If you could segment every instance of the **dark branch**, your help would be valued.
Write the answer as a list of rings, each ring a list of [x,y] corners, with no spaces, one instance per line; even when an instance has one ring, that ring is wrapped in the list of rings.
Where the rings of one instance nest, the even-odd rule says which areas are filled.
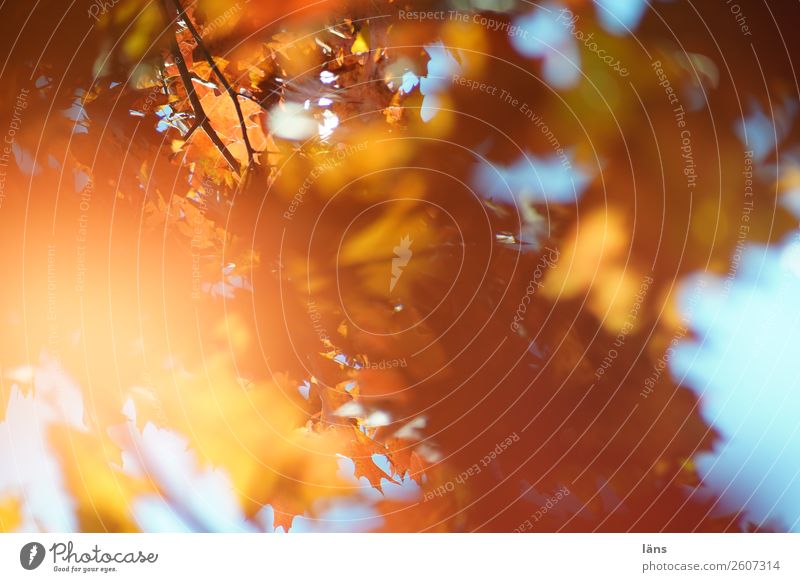
[[[195,90],[191,75],[180,52],[177,42],[174,38],[170,46],[171,52],[179,72],[183,84],[187,92],[189,100],[194,111],[196,123],[194,127],[201,127],[209,137],[234,171],[241,175],[241,167],[239,163],[230,152],[214,129],[209,119],[204,110]]]
[[[172,0],[180,19],[184,21],[188,29],[194,38],[204,58],[209,64],[213,72],[223,86],[233,102],[238,116],[244,143],[247,151],[249,164],[252,165],[254,160],[253,157],[255,151],[252,147],[247,133],[245,119],[238,99],[238,95],[234,90],[226,78],[219,69],[197,30],[186,13],[179,0]]]
[[[188,141],[191,136],[200,126],[196,119],[195,122],[189,130],[183,137],[183,139]]]

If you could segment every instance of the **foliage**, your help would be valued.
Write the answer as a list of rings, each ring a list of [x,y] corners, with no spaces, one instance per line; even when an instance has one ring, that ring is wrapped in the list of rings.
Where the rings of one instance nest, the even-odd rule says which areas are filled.
[[[547,47],[509,33],[544,12],[525,3],[484,13],[438,2],[273,2],[121,0],[93,19],[89,1],[73,9],[16,3],[3,7],[5,120],[26,91],[1,204],[4,284],[1,410],[38,416],[64,502],[55,510],[24,506],[25,474],[0,479],[0,529],[255,531],[259,530],[512,531],[556,491],[566,486],[571,494],[536,524],[541,531],[736,530],[751,527],[735,510],[714,514],[715,497],[693,495],[700,479],[694,460],[719,440],[693,392],[680,386],[659,363],[673,339],[691,334],[674,305],[676,281],[701,268],[724,274],[740,233],[743,154],[741,104],[790,103],[785,58],[757,61],[737,37],[707,37],[682,2],[657,5],[666,21],[686,23],[686,47],[648,11],[635,35],[622,33],[591,2],[566,2],[584,28],[630,69],[630,85],[557,22],[559,46],[580,55],[578,71],[561,85],[546,76],[565,67]],[[748,222],[750,240],[770,243],[795,226],[789,213],[779,213],[774,174],[755,172],[761,198]],[[686,110],[693,157],[689,175],[682,132],[652,62],[659,61]],[[417,21],[400,12],[455,10],[466,17]],[[784,55],[778,39],[764,33],[760,53]],[[740,97],[736,90],[762,75],[766,86]],[[20,449],[0,439],[0,465]],[[771,29],[767,14],[753,14],[753,29]],[[485,90],[453,81],[453,75],[483,83]],[[758,163],[763,171],[778,158],[770,150]],[[796,124],[787,121],[787,142],[795,138]],[[738,64],[732,72],[719,64],[725,57]]]

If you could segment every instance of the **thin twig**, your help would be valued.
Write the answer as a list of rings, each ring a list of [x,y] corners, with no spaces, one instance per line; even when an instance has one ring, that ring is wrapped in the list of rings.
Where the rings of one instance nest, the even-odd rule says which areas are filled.
[[[200,122],[199,124],[196,120],[195,122],[185,135],[183,137],[184,141],[188,141],[192,134],[200,127]]]
[[[202,128],[226,160],[231,167],[237,174],[241,175],[241,166],[222,141],[214,129],[195,91],[192,79],[183,57],[180,52],[177,42],[174,38],[170,46],[171,51],[183,84],[187,92],[190,103],[195,113],[196,125]]]
[[[247,99],[255,103],[261,107],[264,111],[268,111],[264,105],[259,100],[252,96],[240,92],[239,96],[243,98]]]
[[[172,0],[180,19],[184,21],[188,29],[194,38],[204,58],[208,63],[221,84],[225,87],[226,91],[232,100],[236,110],[241,128],[244,143],[247,152],[249,165],[253,164],[255,151],[250,143],[246,127],[244,116],[238,99],[238,95],[234,90],[226,78],[218,68],[212,56],[206,47],[200,35],[191,20],[186,13],[179,0]]]

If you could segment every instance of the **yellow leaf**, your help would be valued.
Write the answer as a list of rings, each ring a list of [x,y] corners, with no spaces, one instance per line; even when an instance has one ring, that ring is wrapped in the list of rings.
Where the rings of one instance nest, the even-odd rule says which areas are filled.
[[[19,500],[13,497],[4,500],[0,500],[0,533],[8,533],[16,531],[22,523]]]
[[[136,495],[153,490],[144,480],[134,479],[121,471],[121,452],[119,447],[99,433],[82,432],[57,424],[51,430],[51,442],[59,452],[67,488],[76,501],[81,532],[136,532],[138,528],[130,509]]]
[[[365,53],[369,51],[369,45],[366,40],[364,36],[363,30],[358,33],[354,42],[351,48],[351,54],[361,54]]]

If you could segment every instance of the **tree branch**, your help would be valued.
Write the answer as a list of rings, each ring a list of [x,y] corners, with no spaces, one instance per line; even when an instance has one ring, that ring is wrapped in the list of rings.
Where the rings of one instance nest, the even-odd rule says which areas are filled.
[[[247,132],[244,116],[238,99],[238,95],[234,90],[226,78],[218,68],[212,56],[203,42],[202,38],[186,13],[179,0],[171,0],[178,13],[179,18],[185,22],[188,29],[194,38],[204,58],[210,66],[213,72],[225,89],[232,100],[237,113],[241,129],[244,144],[247,152],[249,165],[253,164],[255,151],[251,145]]]
[[[241,166],[225,145],[213,127],[201,104],[200,100],[196,94],[191,75],[181,54],[176,39],[173,38],[170,45],[170,49],[174,60],[178,69],[182,82],[187,92],[188,97],[195,114],[196,123],[194,127],[201,127],[209,137],[231,167],[237,174],[241,175]]]

